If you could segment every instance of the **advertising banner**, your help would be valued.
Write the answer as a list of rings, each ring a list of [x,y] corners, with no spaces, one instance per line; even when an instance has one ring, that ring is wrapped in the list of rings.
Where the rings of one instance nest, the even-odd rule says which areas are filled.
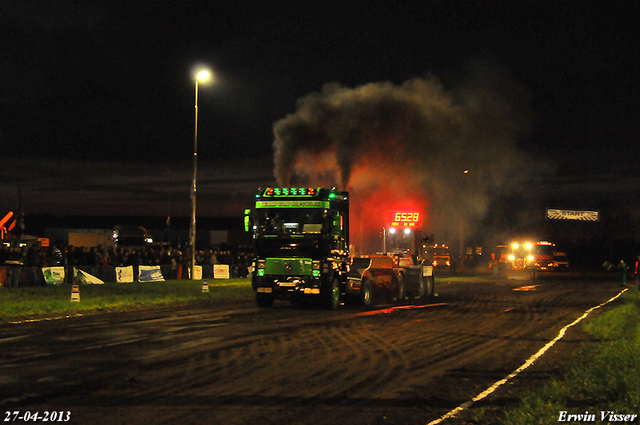
[[[53,267],[43,267],[42,269],[45,281],[47,285],[59,285],[64,283],[65,275],[65,268],[62,266],[57,266]]]
[[[194,271],[194,275],[193,280],[202,280],[202,266],[200,265],[195,265]],[[189,276],[191,276],[191,271],[188,269]]]
[[[230,278],[229,273],[229,265],[223,264],[215,264],[214,267],[214,279],[228,279]]]
[[[163,281],[165,280],[163,276],[161,271],[160,266],[139,266],[139,271],[138,282],[152,282]]]
[[[126,267],[117,267],[115,268],[116,272],[116,281],[119,283],[133,283],[134,279],[133,266],[128,266]]]
[[[82,284],[104,284],[104,281],[88,273],[78,269],[74,268],[74,277],[75,282]]]

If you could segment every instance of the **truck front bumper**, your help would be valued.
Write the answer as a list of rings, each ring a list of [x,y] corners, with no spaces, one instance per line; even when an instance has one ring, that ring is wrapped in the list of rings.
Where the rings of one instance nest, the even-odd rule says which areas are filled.
[[[306,277],[276,276],[264,276],[254,278],[253,285],[255,291],[259,293],[271,293],[280,298],[293,298],[305,295],[320,295],[321,280],[310,276]]]

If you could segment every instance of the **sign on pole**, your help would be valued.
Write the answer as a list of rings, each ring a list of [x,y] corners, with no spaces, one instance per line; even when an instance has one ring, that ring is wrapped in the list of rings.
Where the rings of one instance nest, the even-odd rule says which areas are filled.
[[[567,220],[582,221],[599,222],[599,211],[589,210],[567,210],[547,208],[546,211],[546,219],[553,220]]]
[[[416,228],[420,227],[421,220],[422,218],[420,212],[416,211],[409,211],[399,210],[397,211],[393,211],[390,218],[390,225],[393,227],[403,227]]]

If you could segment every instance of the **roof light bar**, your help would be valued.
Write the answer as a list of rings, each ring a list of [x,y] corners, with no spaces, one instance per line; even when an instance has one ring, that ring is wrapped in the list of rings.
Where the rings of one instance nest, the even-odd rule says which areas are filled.
[[[270,187],[265,189],[262,196],[268,197],[295,196],[314,196],[318,193],[317,189],[309,187],[309,188],[302,187],[280,188],[272,188]],[[335,196],[335,194],[328,195],[331,197]]]

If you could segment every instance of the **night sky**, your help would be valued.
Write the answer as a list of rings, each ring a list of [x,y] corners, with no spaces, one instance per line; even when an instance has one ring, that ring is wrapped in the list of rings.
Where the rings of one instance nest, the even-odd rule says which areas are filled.
[[[471,63],[481,60],[497,64],[519,84],[531,114],[530,128],[516,140],[519,151],[553,164],[555,177],[634,176],[638,173],[639,81],[637,18],[628,2],[520,1],[341,1],[244,2],[240,1],[5,1],[0,2],[0,132],[2,193],[0,203],[2,210],[15,209],[17,188],[21,188],[25,210],[32,213],[151,215],[189,214],[188,193],[193,144],[194,84],[190,73],[197,64],[207,64],[215,74],[215,84],[200,88],[199,151],[203,184],[199,188],[202,215],[228,215],[241,211],[239,202],[228,209],[218,201],[221,192],[243,196],[260,185],[273,184],[274,123],[296,112],[296,100],[320,91],[327,82],[354,89],[369,83],[388,82],[397,86],[410,79],[436,77],[446,89],[457,86]]]

